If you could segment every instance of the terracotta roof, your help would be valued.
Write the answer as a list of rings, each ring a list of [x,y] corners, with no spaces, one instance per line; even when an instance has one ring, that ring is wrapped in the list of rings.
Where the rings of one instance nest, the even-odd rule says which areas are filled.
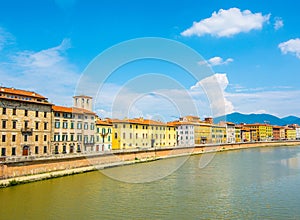
[[[53,105],[55,106],[52,106],[52,110],[58,112],[72,113],[79,114],[91,114],[95,115],[95,113],[85,109],[72,107],[57,106]]]
[[[275,126],[277,125],[271,127],[274,127],[272,128],[279,129],[283,129],[285,127],[281,126]]]
[[[112,124],[107,121],[104,121],[100,119],[98,121],[97,119],[96,125],[101,125],[112,126]]]
[[[253,124],[246,124],[243,126],[271,126],[273,125],[260,123],[255,123]]]
[[[185,125],[194,125],[195,123],[187,121],[174,121],[172,122],[168,122],[168,124],[170,124],[174,126]]]
[[[24,96],[37,98],[42,99],[47,99],[47,98],[39,94],[32,91],[21,90],[19,89],[12,88],[0,87],[0,93],[4,93],[18,95]]]

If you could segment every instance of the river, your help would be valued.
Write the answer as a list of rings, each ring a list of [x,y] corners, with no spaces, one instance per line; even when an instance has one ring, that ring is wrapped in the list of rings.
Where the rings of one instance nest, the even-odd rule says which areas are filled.
[[[300,219],[300,147],[276,147],[258,148],[223,152],[215,154],[213,160],[204,168],[199,169],[199,162],[201,155],[192,156],[181,166],[169,175],[156,181],[143,183],[128,183],[110,178],[102,172],[127,174],[131,176],[134,170],[142,170],[148,166],[164,168],[176,164],[181,158],[175,158],[127,166],[112,168],[102,171],[98,171],[42,181],[0,189],[0,219],[40,219],[44,220],[49,219]],[[134,175],[141,175],[139,171]],[[158,171],[152,170],[152,174]]]

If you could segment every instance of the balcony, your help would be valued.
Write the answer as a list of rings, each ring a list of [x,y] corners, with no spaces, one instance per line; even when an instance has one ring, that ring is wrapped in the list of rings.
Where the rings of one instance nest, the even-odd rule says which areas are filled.
[[[26,134],[31,134],[33,132],[33,128],[32,128],[24,127],[26,128],[21,128],[21,132],[25,134],[28,133]]]

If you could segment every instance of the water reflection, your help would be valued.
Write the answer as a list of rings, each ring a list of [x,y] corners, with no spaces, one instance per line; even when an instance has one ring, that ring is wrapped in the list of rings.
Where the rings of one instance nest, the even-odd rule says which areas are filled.
[[[300,156],[298,153],[297,157],[294,157],[286,159],[281,160],[280,163],[285,166],[289,168],[290,169],[300,169]]]

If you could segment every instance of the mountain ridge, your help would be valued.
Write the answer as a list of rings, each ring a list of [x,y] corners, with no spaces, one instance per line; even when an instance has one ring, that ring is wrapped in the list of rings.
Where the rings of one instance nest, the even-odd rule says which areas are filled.
[[[255,113],[249,114],[244,114],[237,112],[236,112],[222,116],[214,118],[214,123],[218,123],[221,121],[225,121],[232,122],[236,124],[244,123],[248,124],[259,123],[265,123],[273,125],[277,125],[282,126],[290,124],[300,124],[300,118],[295,116],[289,116],[281,118],[278,117],[270,114],[264,114],[266,113],[260,114],[253,114]]]

